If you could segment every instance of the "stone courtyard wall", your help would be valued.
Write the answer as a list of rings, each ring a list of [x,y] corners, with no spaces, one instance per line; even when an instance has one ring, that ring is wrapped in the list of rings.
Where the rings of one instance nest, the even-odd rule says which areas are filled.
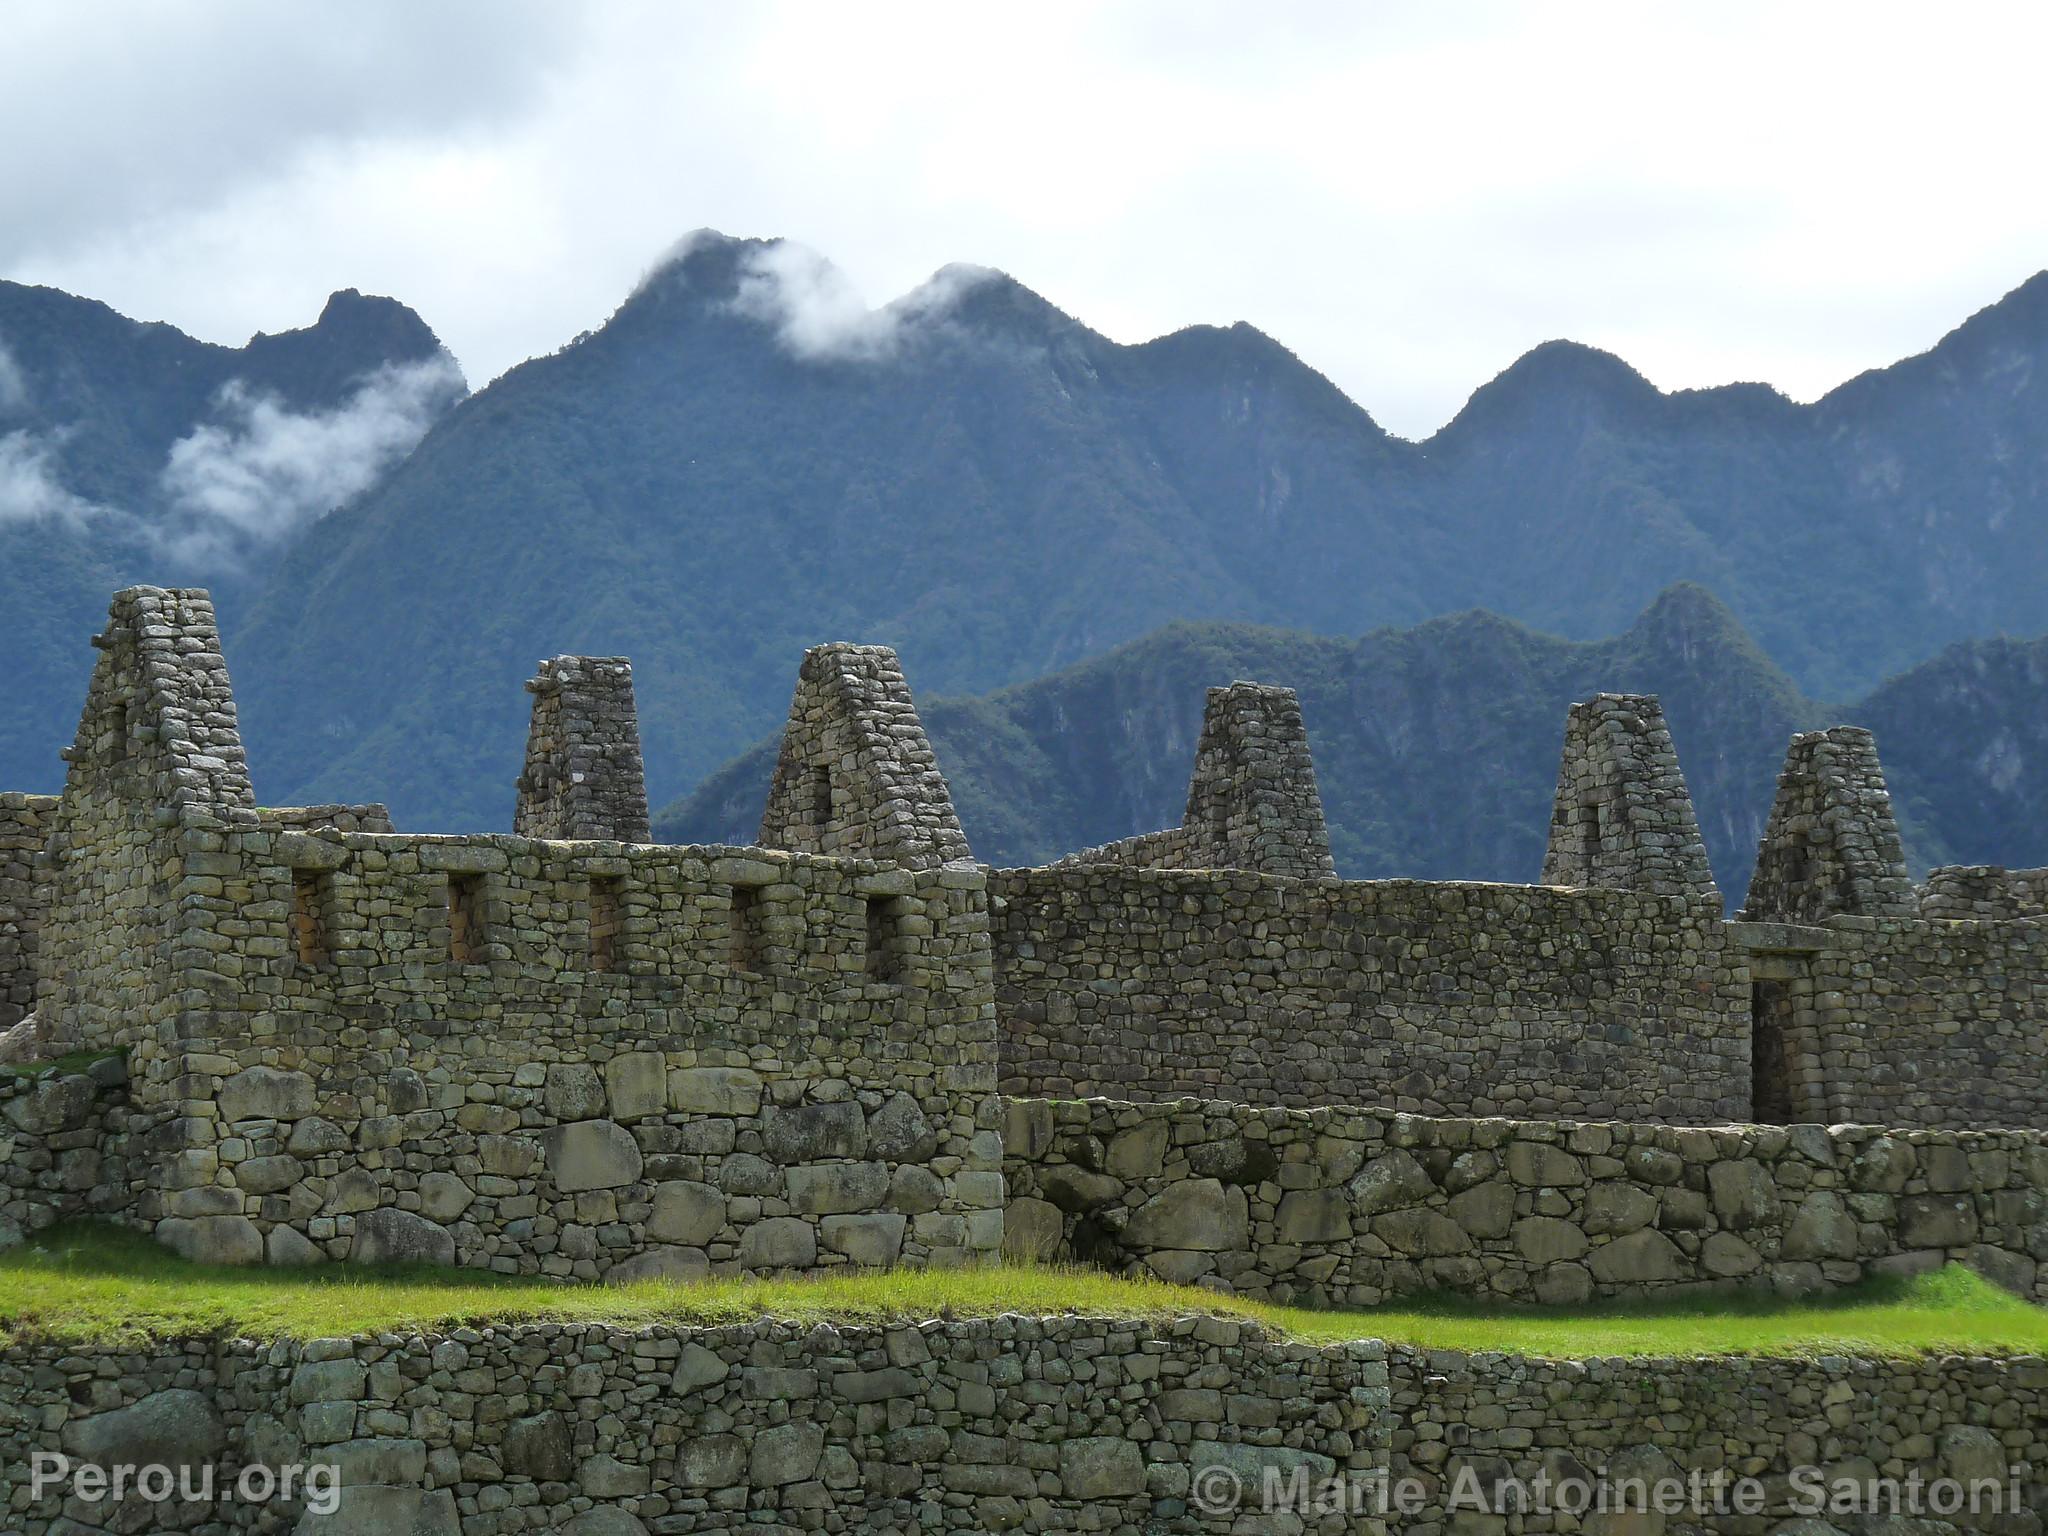
[[[1192,1095],[1289,1106],[1374,1104],[1420,1113],[1647,1119],[1701,1123],[1747,1118],[1750,1086],[1747,979],[1712,900],[1619,891],[1413,881],[1295,881],[1227,870],[1194,873],[1102,866],[996,871],[990,876],[1005,1093],[1166,1100]]]
[[[49,1068],[37,1074],[0,1069],[0,1251],[9,1248],[60,1221],[89,1217],[121,1219],[133,1210],[148,1158],[146,1145],[134,1134],[135,1123],[127,1101],[124,1062],[114,1056],[78,1072]]]
[[[1368,1536],[1709,1530],[1731,1536],[1834,1529],[2029,1532],[2048,1505],[2048,1364],[2034,1358],[1541,1360],[1425,1351],[1367,1341],[1316,1349],[1220,1317],[1137,1323],[1085,1317],[1007,1317],[885,1326],[761,1322],[720,1328],[531,1326],[304,1341],[187,1340],[136,1352],[18,1341],[1,1356],[0,1477],[8,1528],[32,1536],[91,1529],[264,1533],[340,1531],[439,1536],[679,1536],[724,1530],[1146,1532],[1169,1536],[1346,1531]],[[28,1468],[36,1452],[104,1465],[140,1461],[213,1470],[216,1491],[234,1490],[247,1467],[315,1466],[341,1486],[339,1510],[301,1525],[299,1500],[118,1507],[32,1492]],[[1469,1500],[1506,1498],[1500,1478],[1664,1478],[1695,1473],[1760,1479],[1766,1510],[1754,1515],[1569,1517],[1475,1512]],[[1927,1522],[1788,1526],[1813,1478],[1914,1476],[2000,1486],[2004,1514]],[[1311,1499],[1342,1487],[1354,1514],[1261,1508],[1269,1470],[1284,1489],[1298,1472]]]
[[[1792,1093],[1787,1119],[1912,1127],[2048,1129],[2048,919],[1957,921],[1837,916],[1816,927],[1738,925],[1753,970],[1769,987],[1778,1020],[1776,1032],[1760,1028],[1755,1046],[1762,1060],[1779,1054]]]
[[[413,1257],[564,1276],[819,1268],[850,1264],[956,1263],[999,1246],[1002,1199],[983,875],[971,867],[911,873],[868,862],[727,849],[191,827],[182,832],[186,948],[176,1055],[134,1086],[140,1103],[181,1105],[179,1148],[162,1162],[137,1214],[182,1252],[237,1261]]]
[[[10,1028],[34,1009],[36,944],[48,901],[36,864],[50,833],[51,821],[58,804],[56,797],[0,792],[0,1032]]]
[[[1678,1128],[1658,1125],[1429,1119],[1373,1110],[1275,1110],[1196,1100],[1169,1104],[1016,1100],[1006,1110],[1007,1244],[1020,1257],[1093,1262],[1116,1272],[1215,1285],[1260,1298],[1374,1306],[1394,1295],[1437,1289],[1501,1301],[1562,1304],[1712,1286],[1769,1288],[1795,1295],[1961,1260],[2036,1301],[2048,1296],[2048,1136],[2016,1132],[1893,1132],[1858,1126]]]
[[[1931,871],[1920,892],[1921,916],[1931,919],[1962,920],[1994,920],[2048,916],[2048,868],[2012,870],[1999,866],[1946,866]]]
[[[1368,1342],[1325,1350],[1284,1342],[1222,1318],[1140,1325],[1092,1318],[1005,1318],[877,1327],[758,1323],[710,1329],[523,1326],[293,1343],[193,1342],[141,1355],[24,1345],[0,1355],[0,1400],[34,1410],[0,1417],[0,1479],[9,1484],[10,1528],[41,1536],[67,1514],[102,1528],[106,1507],[31,1500],[25,1468],[34,1450],[112,1461],[145,1443],[163,1460],[221,1465],[223,1488],[246,1466],[314,1462],[340,1469],[343,1509],[304,1528],[435,1536],[638,1536],[729,1530],[1098,1532],[1119,1528],[1225,1536],[1235,1515],[1191,1508],[1193,1479],[1218,1466],[1255,1481],[1264,1465],[1366,1477],[1386,1468],[1391,1434],[1384,1346]],[[297,1506],[222,1503],[190,1514],[197,1532],[294,1530]]]
[[[2048,1362],[2032,1358],[1596,1360],[1556,1361],[1396,1349],[1390,1355],[1394,1418],[1402,1427],[1390,1471],[1427,1501],[1416,1517],[1393,1525],[1404,1536],[1511,1530],[1527,1536],[1590,1532],[1712,1531],[1717,1536],[1821,1536],[1839,1530],[1895,1535],[2035,1530],[2048,1506]],[[1490,1508],[1514,1510],[1506,1478],[1530,1486],[1546,1474],[1553,1481],[1569,1477],[1658,1482],[1746,1478],[1761,1484],[1762,1510],[1747,1515],[1706,1491],[1693,1512],[1575,1515],[1534,1506],[1501,1516],[1473,1509],[1474,1495]],[[1888,1497],[1881,1484],[1868,1495],[1841,1493],[1883,1479],[1902,1485],[1915,1477],[1979,1490],[1980,1512],[1931,1519],[1932,1503],[1891,1516],[1876,1502],[1863,1517],[1817,1503],[1824,1497]]]

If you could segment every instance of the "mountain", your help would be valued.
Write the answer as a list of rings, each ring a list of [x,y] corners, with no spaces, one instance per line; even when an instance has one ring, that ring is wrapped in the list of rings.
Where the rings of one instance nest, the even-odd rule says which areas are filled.
[[[1112,343],[1001,274],[952,268],[890,307],[864,310],[830,269],[785,244],[701,234],[647,279],[600,330],[509,373],[448,414],[395,471],[301,536],[229,636],[264,794],[300,800],[388,798],[403,825],[505,826],[523,731],[521,681],[543,654],[622,651],[635,657],[652,793],[672,798],[779,723],[795,655],[807,643],[846,638],[893,643],[924,693],[977,693],[1042,676],[1181,620],[1257,623],[1334,636],[1482,608],[1572,640],[1612,635],[1674,583],[1705,584],[1811,697],[1852,697],[1955,640],[2048,630],[2048,416],[2035,362],[2048,357],[2048,277],[2036,278],[1920,356],[1801,406],[1759,385],[1663,394],[1617,359],[1567,342],[1540,346],[1478,392],[1455,420],[1423,444],[1396,439],[1284,347],[1246,326],[1199,327],[1134,347]]]
[[[1542,862],[1566,707],[1598,690],[1662,694],[1718,877],[1728,889],[1745,883],[1787,737],[1821,719],[1705,589],[1681,585],[1662,595],[1623,636],[1592,644],[1563,640],[1481,611],[1342,640],[1248,626],[1177,624],[1070,669],[978,699],[934,699],[920,707],[978,857],[997,864],[1026,864],[1180,820],[1207,687],[1240,678],[1287,684],[1300,692],[1340,874],[1531,881]],[[765,740],[657,818],[657,835],[681,841],[752,841],[772,766],[774,742]]]
[[[1530,881],[1541,865],[1567,706],[1600,690],[1661,694],[1722,893],[1740,902],[1790,735],[1828,723],[1860,723],[1875,730],[1915,863],[2048,864],[2048,828],[2036,812],[2048,783],[2048,641],[1960,644],[1853,705],[1832,708],[1805,700],[1717,600],[1697,585],[1669,589],[1620,637],[1597,643],[1562,641],[1482,611],[1343,641],[1235,625],[1174,625],[1087,663],[978,699],[934,699],[920,707],[978,858],[1001,865],[1033,863],[1180,820],[1207,687],[1241,678],[1290,685],[1300,692],[1340,874],[1355,878],[1411,877]],[[764,740],[655,818],[657,837],[680,842],[750,842],[756,833],[777,743]]]
[[[419,316],[401,304],[348,291],[331,296],[315,325],[230,348],[198,341],[165,324],[132,321],[102,304],[53,290],[0,282],[0,610],[9,614],[11,674],[0,700],[0,787],[49,789],[62,780],[58,748],[69,742],[93,659],[84,639],[102,625],[110,592],[133,582],[208,584],[230,610],[261,583],[278,548],[308,521],[365,485],[413,444],[432,419],[465,391],[459,371]]]

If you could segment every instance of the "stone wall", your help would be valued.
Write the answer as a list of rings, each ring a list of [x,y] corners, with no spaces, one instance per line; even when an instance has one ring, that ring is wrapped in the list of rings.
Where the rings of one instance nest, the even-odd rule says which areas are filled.
[[[2048,869],[2011,870],[2000,866],[1949,866],[1932,870],[1921,892],[1921,915],[1931,920],[1999,920],[2048,916]]]
[[[36,943],[48,898],[37,868],[58,803],[56,797],[6,793],[0,795],[0,1032],[13,1026],[34,1009]]]
[[[1659,701],[1651,696],[1601,694],[1570,707],[1550,835],[1539,883],[1546,885],[1619,888],[1659,894],[1716,898],[1718,894],[1690,796]]]
[[[1750,921],[1817,922],[1836,915],[1903,918],[1917,915],[1919,907],[1905,861],[1902,843],[1872,734],[1864,728],[1841,726],[1792,738],[1741,916]]]
[[[1021,1256],[1092,1261],[1116,1271],[1222,1286],[1256,1297],[1373,1305],[1397,1294],[1437,1289],[1514,1302],[1570,1303],[1708,1284],[1801,1294],[1959,1259],[2035,1300],[2048,1294],[2048,1136],[2025,1133],[1890,1132],[1855,1126],[1680,1128],[1652,1125],[1431,1119],[1366,1110],[1286,1111],[1198,1101],[1151,1105],[1013,1100],[1005,1131],[1009,1250]]]
[[[623,657],[560,656],[540,662],[537,676],[525,685],[533,695],[531,724],[515,811],[514,832],[535,838],[649,841],[649,816],[630,660]]]
[[[344,1503],[321,1529],[441,1536],[638,1536],[728,1530],[1100,1532],[1231,1533],[1235,1512],[1203,1513],[1190,1498],[1196,1477],[1219,1466],[1256,1484],[1264,1466],[1368,1478],[1388,1465],[1386,1350],[1373,1342],[1323,1349],[1285,1343],[1228,1320],[1191,1318],[1155,1326],[1084,1318],[1005,1318],[883,1327],[759,1323],[711,1329],[532,1326],[291,1343],[190,1342],[141,1355],[22,1345],[0,1356],[0,1399],[35,1411],[0,1418],[0,1451],[15,1528],[39,1536],[68,1513],[98,1529],[138,1515],[163,1530],[163,1512],[32,1500],[24,1468],[36,1449],[104,1463],[139,1459],[222,1468],[223,1488],[247,1465],[319,1464],[337,1469]],[[197,1532],[292,1530],[298,1506],[224,1502],[185,1515]]]
[[[838,644],[814,647],[804,654],[758,839],[763,847],[878,859],[915,870],[971,860],[969,847],[895,653],[887,647]]]
[[[1192,873],[1096,867],[994,872],[991,876],[1004,1092],[1025,1095],[1174,1099],[1189,1094],[1292,1106],[1371,1103],[1417,1112],[1712,1122],[1746,1118],[1749,1100],[1749,996],[1740,957],[1727,946],[1717,902],[1616,891],[1451,883],[1292,881],[1235,872]]]
[[[272,830],[289,831],[331,830],[390,833],[395,830],[387,807],[381,803],[367,803],[356,805],[329,804],[316,806],[279,808],[259,808],[257,814],[259,825]]]
[[[193,828],[183,833],[184,874],[212,892],[186,909],[186,940],[207,958],[181,973],[178,1075],[137,1083],[143,1103],[178,1102],[181,1140],[138,1212],[182,1252],[226,1260],[415,1257],[591,1279],[616,1269],[679,1274],[909,1262],[951,1264],[999,1246],[1002,1202],[985,890],[973,866],[914,873],[866,862],[729,849]]]
[[[1328,833],[1299,700],[1292,689],[1239,681],[1209,691],[1182,825],[1128,838],[1062,858],[1058,865],[1116,864],[1143,868],[1236,869],[1297,878],[1334,877]]]
[[[1508,1530],[1531,1536],[1586,1532],[1712,1531],[1723,1536],[1823,1536],[1838,1530],[1878,1533],[2020,1532],[2037,1528],[2048,1499],[2048,1363],[2032,1358],[1596,1360],[1554,1361],[1396,1349],[1388,1362],[1397,1435],[1390,1476],[1414,1487],[1423,1507],[1392,1527],[1407,1536]],[[1509,1480],[1532,1489],[1543,1479],[1592,1478],[1617,1488],[1627,1478],[1688,1489],[1678,1511],[1578,1515],[1532,1500],[1517,1510]],[[1902,1486],[1913,1478],[1978,1490],[1981,1512],[1932,1519],[1933,1501],[1887,1515],[1883,1484],[1861,1495],[1877,1478]],[[1760,1510],[1744,1514],[1734,1498],[1736,1479],[1753,1479]],[[1867,1515],[1817,1501],[1865,1497]]]
[[[13,1246],[58,1221],[86,1217],[121,1218],[133,1208],[148,1156],[147,1148],[131,1136],[132,1118],[125,1089],[125,1064],[111,1056],[77,1073],[50,1068],[38,1074],[0,1069],[0,1251]]]
[[[679,1536],[720,1530],[1156,1532],[1160,1535],[1354,1531],[1366,1536],[1712,1530],[1730,1536],[1837,1530],[2025,1533],[2048,1506],[2048,1364],[2034,1358],[1544,1360],[1425,1351],[1368,1341],[1314,1349],[1220,1317],[1157,1322],[1012,1317],[860,1327],[762,1322],[717,1328],[528,1326],[306,1341],[184,1340],[134,1352],[18,1341],[0,1357],[0,1435],[7,1528],[35,1536],[87,1529],[265,1533],[339,1531],[441,1536]],[[225,1496],[290,1468],[312,1467],[320,1497],[338,1486],[338,1509],[300,1524],[300,1498],[147,1505],[63,1500],[61,1481],[36,1497],[27,1471],[36,1453],[104,1466],[153,1461]],[[1937,1523],[1910,1518],[1789,1526],[1835,1478],[1916,1477],[1964,1483],[2005,1511]],[[1510,1479],[1666,1480],[1698,1473],[1696,1513],[1576,1516],[1511,1505]],[[1715,1513],[1716,1476],[1759,1483],[1761,1512]],[[1265,1504],[1269,1472],[1283,1499],[1297,1476],[1309,1507]]]
[[[2048,919],[1949,921],[1839,916],[1817,926],[1737,925],[1735,932],[1749,952],[1760,1008],[1753,1031],[1760,1082],[1775,1076],[1789,1088],[1779,1113],[1784,1119],[1926,1127],[2048,1127]]]

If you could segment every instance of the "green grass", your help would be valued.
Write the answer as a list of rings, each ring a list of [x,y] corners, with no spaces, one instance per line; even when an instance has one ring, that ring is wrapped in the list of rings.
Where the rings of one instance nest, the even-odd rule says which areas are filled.
[[[1916,1279],[1881,1281],[1801,1305],[1724,1296],[1578,1309],[1512,1310],[1443,1300],[1345,1312],[1272,1307],[1194,1289],[1059,1268],[868,1272],[841,1279],[650,1282],[614,1287],[507,1278],[469,1271],[332,1267],[298,1270],[212,1268],[188,1264],[136,1233],[79,1223],[51,1230],[0,1257],[0,1340],[41,1337],[81,1343],[132,1343],[154,1338],[232,1334],[260,1338],[424,1329],[482,1322],[549,1321],[723,1323],[765,1317],[853,1322],[990,1315],[1079,1313],[1145,1320],[1212,1312],[1249,1319],[1310,1343],[1377,1337],[1431,1348],[1511,1352],[1544,1357],[1975,1353],[2048,1354],[2048,1314],[1955,1267]]]

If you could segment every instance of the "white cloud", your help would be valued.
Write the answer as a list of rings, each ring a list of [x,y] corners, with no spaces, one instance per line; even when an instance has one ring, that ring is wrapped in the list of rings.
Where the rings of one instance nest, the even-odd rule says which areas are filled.
[[[417,307],[481,382],[601,321],[682,229],[797,236],[833,258],[860,292],[886,295],[961,257],[994,262],[1098,330],[1131,342],[1189,323],[1249,320],[1295,349],[1396,430],[1421,435],[1531,344],[1564,335],[1617,351],[1666,388],[1763,377],[1801,398],[1920,348],[2043,265],[2048,201],[2013,194],[2032,181],[2048,10],[2014,1],[1960,9],[1867,3],[1520,6],[1453,0],[1302,4],[1247,13],[1220,0],[1023,7],[613,4],[495,12],[379,1],[314,22],[250,1],[140,10],[77,0],[28,10],[0,61],[0,137],[39,151],[0,159],[0,271],[65,287],[225,343],[303,323],[337,287],[392,293]],[[828,291],[807,295],[804,317],[853,314]]]
[[[79,529],[90,519],[110,511],[72,493],[62,486],[55,460],[58,441],[24,429],[0,434],[0,526],[46,521]]]
[[[779,241],[748,252],[732,307],[738,312],[773,326],[783,347],[793,355],[808,360],[870,360],[892,355],[911,333],[941,320],[961,295],[995,275],[990,269],[960,264],[948,265],[911,292],[880,308],[870,308],[844,272],[816,252],[792,241]]]
[[[254,548],[276,545],[364,490],[411,449],[464,388],[453,359],[443,354],[414,362],[384,365],[364,378],[345,402],[331,410],[299,414],[235,381],[223,390],[218,403],[224,421],[203,424],[173,445],[159,480],[170,509],[155,537],[170,554],[205,566],[234,561]]]

